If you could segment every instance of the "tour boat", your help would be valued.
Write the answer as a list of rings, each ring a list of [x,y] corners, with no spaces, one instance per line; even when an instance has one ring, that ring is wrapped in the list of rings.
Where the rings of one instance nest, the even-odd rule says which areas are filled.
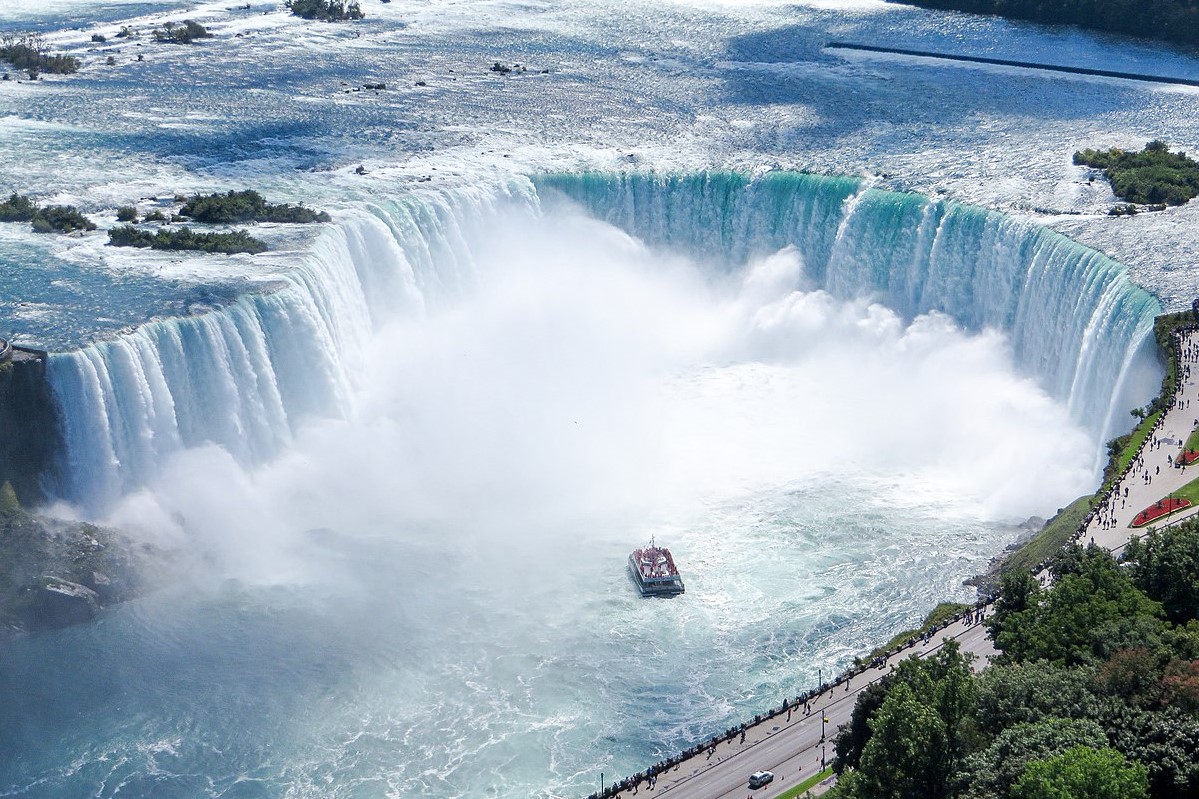
[[[629,557],[629,567],[635,582],[642,596],[673,596],[684,593],[685,587],[669,550],[664,547],[657,547],[652,539],[648,546],[634,550]]]

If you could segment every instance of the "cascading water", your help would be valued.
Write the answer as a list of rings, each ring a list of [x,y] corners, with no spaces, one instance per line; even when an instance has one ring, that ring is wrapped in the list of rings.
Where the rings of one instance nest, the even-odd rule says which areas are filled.
[[[51,377],[66,427],[64,496],[171,552],[171,588],[106,611],[104,622],[29,638],[0,653],[0,680],[29,687],[1,699],[0,759],[8,793],[39,799],[70,795],[543,797],[588,794],[599,772],[627,774],[765,709],[909,625],[938,600],[970,597],[960,582],[1017,535],[1010,521],[1087,490],[1094,436],[1070,420],[1099,416],[1119,381],[1119,364],[1134,363],[1154,304],[1100,256],[1001,216],[808,175],[679,178],[558,176],[351,208],[319,233],[275,292],[251,294],[203,316],[155,322],[130,334],[52,358]],[[673,548],[689,590],[671,603],[641,601],[624,574],[629,549],[653,534]],[[649,248],[622,231],[549,199],[566,195],[662,249],[693,252],[695,260]],[[1040,329],[1057,306],[1064,332]],[[1074,377],[1080,362],[1100,376]]]
[[[381,320],[420,312],[426,302],[453,295],[473,279],[472,237],[506,207],[535,216],[539,193],[567,195],[601,218],[656,246],[676,248],[727,267],[793,245],[802,254],[805,278],[839,298],[873,297],[908,320],[929,310],[947,313],[967,330],[998,329],[1009,335],[1017,366],[1032,375],[1102,442],[1109,434],[1122,397],[1122,381],[1160,308],[1150,295],[1132,285],[1120,264],[1050,231],[996,213],[914,195],[874,190],[853,179],[778,172],[754,180],[738,174],[712,173],[680,177],[637,175],[551,175],[493,190],[475,189],[432,199],[372,206],[369,214],[354,212],[321,234],[279,291],[245,296],[227,308],[200,317],[153,322],[133,333],[52,358],[50,372],[67,435],[60,495],[99,511],[128,490],[145,484],[171,453],[207,442],[219,444],[244,463],[257,463],[279,451],[299,419],[310,414],[345,414],[363,341]]]
[[[675,177],[640,175],[553,175],[536,178],[539,188],[564,194],[594,214],[657,246],[682,249],[696,257],[737,264],[790,245],[800,249],[807,279],[839,298],[871,297],[909,320],[928,311],[945,312],[970,332],[992,327],[1009,335],[1017,366],[1034,378],[1101,442],[1114,433],[1113,424],[1124,412],[1123,380],[1161,309],[1155,298],[1132,284],[1123,265],[1047,229],[994,212],[912,194],[877,190],[855,180],[776,172],[753,181],[736,173]]]
[[[56,494],[99,512],[124,493],[146,484],[174,452],[208,443],[219,445],[244,464],[262,463],[289,441],[298,419],[323,414],[343,415],[350,410],[354,373],[363,367],[360,350],[377,320],[420,311],[426,299],[470,278],[469,238],[473,229],[488,222],[507,199],[531,207],[528,191],[518,199],[508,190],[463,192],[448,201],[394,203],[349,213],[341,224],[324,229],[294,270],[283,274],[284,287],[244,296],[225,308],[196,317],[150,322],[132,333],[52,357],[48,374],[58,401],[66,439]]]

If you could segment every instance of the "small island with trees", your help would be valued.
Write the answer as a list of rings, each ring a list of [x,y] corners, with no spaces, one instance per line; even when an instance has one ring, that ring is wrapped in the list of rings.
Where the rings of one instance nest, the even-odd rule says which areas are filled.
[[[41,72],[56,74],[70,74],[78,71],[81,62],[77,57],[62,55],[51,55],[43,39],[35,34],[18,35],[14,34],[4,34],[0,39],[0,61],[5,61],[17,69],[26,71],[31,79],[37,79]]]
[[[117,208],[116,218],[122,225],[108,230],[109,244],[113,246],[232,254],[237,253],[257,254],[269,250],[268,245],[242,229],[212,232],[197,232],[188,226],[170,227],[171,223],[185,221],[208,225],[223,225],[267,222],[289,224],[303,224],[332,221],[329,213],[304,206],[286,203],[272,204],[254,190],[230,191],[225,193],[199,194],[175,199],[182,204],[178,211],[168,216],[159,208],[151,209],[141,218],[140,223],[157,223],[161,226],[154,231],[139,227],[138,210],[133,204]],[[29,222],[35,233],[68,233],[93,231],[98,227],[74,206],[62,205],[41,206],[25,195],[14,193],[0,204],[0,222]]]
[[[14,193],[6,200],[0,202],[0,222],[30,222],[34,232],[43,233],[57,232],[70,233],[77,231],[91,231],[96,229],[96,225],[73,206],[61,205],[39,206],[26,196]]]
[[[187,226],[174,229],[161,228],[153,233],[128,224],[108,230],[109,244],[113,246],[147,248],[162,250],[193,251],[230,254],[239,253],[257,254],[269,250],[265,242],[251,236],[244,230],[224,232],[197,233]]]
[[[161,29],[156,29],[151,33],[156,41],[165,43],[184,44],[189,44],[198,39],[214,37],[204,26],[192,20],[185,20],[182,24],[177,25],[173,22],[166,22]]]
[[[1159,139],[1148,143],[1143,150],[1130,152],[1115,148],[1106,151],[1089,149],[1074,152],[1073,163],[1104,170],[1114,194],[1125,203],[1146,204],[1156,209],[1174,205],[1182,205],[1199,195],[1199,163],[1182,152],[1171,153],[1167,144]],[[1136,205],[1114,207],[1112,214],[1137,213]]]
[[[266,243],[241,229],[225,232],[197,232],[187,225],[177,228],[166,227],[171,221],[188,220],[202,224],[220,225],[265,222],[300,224],[332,221],[329,213],[298,205],[270,203],[254,190],[230,191],[225,193],[197,194],[187,198],[177,212],[168,219],[159,209],[146,213],[142,221],[164,223],[155,232],[136,227],[138,210],[133,206],[123,206],[117,210],[117,221],[127,223],[108,231],[110,245],[115,246],[234,254],[241,253],[257,254],[269,250]]]
[[[286,0],[285,4],[290,10],[293,15],[306,19],[324,21],[341,21],[362,19],[366,16],[356,0],[298,0]]]
[[[230,191],[223,194],[194,195],[188,199],[179,211],[179,215],[207,224],[220,224],[258,222],[297,223],[329,222],[331,218],[328,213],[307,208],[302,203],[298,205],[269,203],[254,190]]]

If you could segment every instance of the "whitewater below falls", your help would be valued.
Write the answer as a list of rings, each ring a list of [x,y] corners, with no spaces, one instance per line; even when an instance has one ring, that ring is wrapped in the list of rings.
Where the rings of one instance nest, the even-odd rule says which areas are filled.
[[[84,236],[38,236],[19,224],[0,224],[0,335],[50,350],[48,374],[63,429],[49,512],[118,526],[162,554],[149,595],[104,612],[97,623],[0,642],[0,797],[574,797],[633,772],[804,690],[922,617],[937,600],[973,598],[965,580],[1020,535],[1019,524],[1094,490],[1105,446],[1161,380],[1150,337],[1153,315],[1188,302],[1195,275],[1176,244],[1193,247],[1194,210],[1110,220],[1108,189],[1068,162],[1072,150],[1164,138],[1185,150],[1198,127],[1192,89],[826,52],[829,39],[1196,78],[1199,60],[1153,45],[873,2],[749,3],[362,2],[368,19],[343,25],[301,22],[274,3],[22,0],[0,8],[0,33],[33,31],[84,60],[78,75],[0,82],[0,189],[80,206],[102,229]],[[238,188],[331,211],[331,224],[254,226],[273,251],[259,256],[202,256],[107,248],[118,205],[170,209],[174,196]],[[672,601],[642,601],[625,571],[628,552],[652,538],[671,548],[688,590]],[[195,18],[216,35],[191,47],[154,43],[153,27]]]

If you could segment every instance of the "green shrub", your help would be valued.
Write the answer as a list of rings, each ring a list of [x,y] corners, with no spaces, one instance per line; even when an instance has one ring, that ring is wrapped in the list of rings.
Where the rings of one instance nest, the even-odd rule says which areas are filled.
[[[25,70],[30,74],[31,79],[36,79],[38,72],[44,72],[59,74],[68,74],[76,72],[80,65],[79,59],[71,56],[49,55],[44,41],[38,35],[21,35],[7,34],[0,37],[0,60],[9,62],[14,68]]]
[[[144,215],[143,222],[168,222],[167,218],[160,209],[154,209]]]
[[[32,220],[35,232],[47,232],[56,231],[64,233],[69,233],[77,230],[90,231],[96,229],[96,225],[84,216],[73,206],[48,206],[40,209]]]
[[[331,220],[327,213],[288,204],[270,204],[254,190],[236,192],[231,190],[225,194],[193,195],[179,211],[180,216],[189,217],[199,222],[214,224],[244,223],[257,221],[268,222],[298,223],[327,222]]]
[[[108,233],[111,245],[170,250],[199,251],[213,253],[260,253],[269,249],[265,243],[248,235],[244,230],[237,230],[226,233],[197,233],[186,227],[170,230],[163,228],[154,233],[138,229],[130,225],[110,229]]]
[[[171,22],[165,23],[162,29],[153,30],[153,37],[159,42],[185,44],[190,43],[197,39],[206,38],[212,38],[212,34],[203,26],[191,20],[185,20],[181,26]]]
[[[122,206],[117,209],[117,213],[116,215],[117,221],[124,222],[137,222],[137,211],[135,207],[131,206]]]
[[[1115,195],[1126,202],[1145,204],[1182,205],[1199,194],[1199,163],[1187,157],[1185,153],[1171,153],[1166,143],[1154,139],[1140,152],[1127,152],[1114,147],[1108,151],[1084,150],[1074,153],[1073,162],[1077,165],[1084,165],[1104,170]],[[1111,212],[1116,215],[1136,213],[1132,206],[1118,206]]]
[[[365,15],[361,10],[357,0],[301,0],[287,0],[286,5],[291,11],[293,15],[308,19],[314,19],[324,21],[341,21],[355,19],[362,19]]]
[[[0,222],[23,222],[32,221],[39,208],[26,196],[13,193],[8,199],[0,203]]]

